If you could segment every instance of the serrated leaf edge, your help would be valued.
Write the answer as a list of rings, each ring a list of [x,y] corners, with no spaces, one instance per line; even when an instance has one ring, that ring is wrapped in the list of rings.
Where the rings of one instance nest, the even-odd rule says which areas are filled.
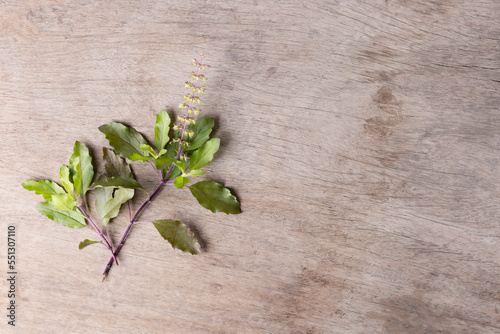
[[[157,225],[169,230],[171,233],[176,234],[179,238],[179,235],[171,229],[159,223],[158,222],[158,221],[167,220],[172,220],[172,221],[180,223],[187,231],[192,237],[194,240],[194,244],[193,248],[195,252],[196,253],[192,253],[189,251],[184,251],[179,248],[173,246],[171,242],[160,234],[164,240],[168,241],[172,248],[181,250],[181,251],[190,253],[190,254],[194,255],[198,255],[201,251],[201,246],[198,241],[196,237],[189,227],[185,224],[179,221],[171,219],[162,219],[160,220],[156,220],[152,222],[155,225]],[[185,238],[180,238],[183,239]]]

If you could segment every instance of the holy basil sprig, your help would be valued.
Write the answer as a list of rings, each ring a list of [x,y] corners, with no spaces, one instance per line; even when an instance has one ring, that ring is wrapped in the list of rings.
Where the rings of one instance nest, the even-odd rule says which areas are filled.
[[[158,113],[154,127],[154,146],[150,144],[144,136],[133,128],[116,122],[112,122],[99,127],[113,149],[103,148],[103,157],[105,173],[94,180],[94,169],[89,149],[82,143],[77,141],[68,164],[61,167],[59,173],[62,186],[55,182],[46,180],[24,182],[22,187],[43,196],[45,202],[37,205],[37,210],[43,215],[64,226],[75,228],[87,227],[97,234],[98,240],[84,239],[79,245],[79,250],[93,244],[102,244],[110,251],[111,257],[106,266],[103,275],[104,281],[113,263],[118,263],[116,258],[135,224],[142,223],[138,219],[144,210],[166,185],[171,184],[180,189],[187,186],[193,196],[201,206],[215,213],[237,214],[241,212],[239,203],[230,190],[213,181],[202,181],[192,184],[192,179],[204,175],[202,168],[212,161],[220,146],[220,139],[210,137],[214,124],[213,118],[194,119],[201,111],[194,106],[200,103],[200,95],[206,90],[200,86],[206,79],[202,72],[209,67],[201,61],[192,60],[198,71],[191,74],[192,81],[186,82],[185,87],[189,90],[179,108],[185,110],[187,114],[177,117],[177,124],[172,124],[170,116],[165,110]],[[161,218],[150,222],[164,239],[168,241],[173,247],[192,254],[199,254],[200,244],[195,235],[186,225],[177,220]],[[145,190],[136,179],[127,160],[147,163],[154,169],[159,178],[159,184],[145,202],[132,214],[130,202],[137,190]],[[129,209],[129,223],[118,244],[114,247],[109,234],[109,225],[126,202]],[[91,216],[87,196],[90,191],[94,192],[95,208],[100,220],[100,224]]]

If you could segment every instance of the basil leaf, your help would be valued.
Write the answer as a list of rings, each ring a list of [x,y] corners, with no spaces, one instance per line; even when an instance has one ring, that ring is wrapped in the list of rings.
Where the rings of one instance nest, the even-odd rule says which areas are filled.
[[[43,215],[56,222],[64,226],[75,228],[80,228],[85,226],[85,217],[80,213],[76,211],[65,211],[59,210],[54,208],[53,204],[49,202],[50,203],[45,203],[36,205],[36,209]]]
[[[64,193],[66,194],[61,194],[53,195],[52,198],[52,202],[55,209],[63,211],[74,211],[76,204],[75,199],[70,196],[71,195]]]
[[[205,174],[202,170],[191,170],[190,172],[185,175],[186,176],[201,176]]]
[[[163,149],[170,139],[169,137],[170,125],[171,119],[166,111],[162,110],[158,114],[156,118],[156,122],[154,130],[155,130],[155,135],[154,137],[155,145],[159,152]]]
[[[175,179],[174,184],[177,188],[183,188],[186,184],[190,183],[190,179],[186,177],[182,176],[179,176]]]
[[[85,240],[79,243],[79,247],[78,247],[80,250],[92,244],[99,243],[103,243],[100,241],[94,241],[87,239],[85,239]]]
[[[64,165],[60,167],[60,180],[67,192],[73,199],[75,199],[74,188],[74,186],[70,179],[70,172],[68,167]]]
[[[104,225],[108,224],[111,218],[102,218],[106,215],[105,209],[105,205],[113,198],[113,194],[115,190],[112,188],[104,188],[100,187],[102,188],[96,188],[94,192],[96,210],[102,220]]]
[[[188,187],[193,195],[198,201],[201,206],[215,213],[218,212],[223,212],[227,214],[237,214],[241,213],[240,206],[235,196],[231,194],[230,190],[215,182],[209,181],[201,181]]]
[[[155,164],[157,169],[160,170],[165,168],[175,161],[175,159],[171,157],[167,156],[161,156],[155,160]]]
[[[103,157],[106,173],[108,177],[118,176],[123,177],[129,178],[133,178],[133,174],[130,167],[127,163],[126,160],[117,155],[113,150],[107,148],[103,148]]]
[[[175,164],[182,172],[183,173],[185,173],[185,166],[183,162],[181,161],[176,161]]]
[[[42,195],[47,202],[50,202],[52,199],[52,195],[61,194],[65,194],[64,189],[56,183],[52,181],[45,180],[35,181],[28,181],[22,182],[22,186],[26,189],[30,191],[35,191],[35,194]]]
[[[102,213],[103,213],[102,217],[103,219],[108,218],[113,218],[117,216],[122,205],[129,200],[134,196],[134,189],[126,189],[123,188],[115,190],[112,198],[106,202],[103,208]]]
[[[146,155],[148,156],[144,156],[138,153],[132,153],[128,158],[132,161],[140,161],[144,162],[146,161],[153,160],[156,159],[152,156]]]
[[[185,151],[194,150],[202,146],[208,139],[214,125],[214,118],[203,118],[196,121],[197,122],[188,128],[195,133],[189,141],[189,145]]]
[[[220,139],[214,138],[204,144],[201,148],[194,152],[191,158],[189,165],[189,169],[193,170],[201,168],[207,164],[213,159],[213,155],[218,151],[220,144]]]
[[[122,157],[132,160],[140,160],[148,155],[139,149],[139,145],[147,143],[143,136],[132,127],[128,127],[120,123],[110,122],[110,123],[100,126],[99,130],[104,133],[110,144],[114,149],[115,152]]]
[[[200,246],[196,238],[186,225],[181,223],[181,222],[169,219],[164,220],[157,220],[153,221],[154,226],[156,227],[161,236],[171,244],[173,248],[179,249],[185,252],[188,252],[194,255],[198,254],[200,251]]]
[[[166,156],[170,157],[174,159],[175,159],[176,156],[179,148],[179,143],[177,142],[171,142],[167,145],[166,150],[167,148]],[[180,135],[181,134],[177,133],[178,137],[180,137]]]
[[[139,189],[143,189],[143,188],[135,179],[126,177],[116,176],[117,177],[112,177],[108,178],[100,179],[94,182],[94,188],[103,187],[116,188]]]
[[[182,174],[181,170],[176,166],[174,166],[174,167],[171,174],[170,175],[167,179],[167,180],[171,180],[176,178],[178,176]]]
[[[146,144],[140,144],[138,148],[144,152],[151,154],[151,156],[155,158],[155,160],[158,156],[154,150],[150,145]]]
[[[70,158],[69,168],[70,174],[70,179],[74,185],[75,189],[77,195],[85,195],[92,181],[94,174],[92,163],[92,159],[89,153],[88,148],[82,143],[76,140],[73,154]]]

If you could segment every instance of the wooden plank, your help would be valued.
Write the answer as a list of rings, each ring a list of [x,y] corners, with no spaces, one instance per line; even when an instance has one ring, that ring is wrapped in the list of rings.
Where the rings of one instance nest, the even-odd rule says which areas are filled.
[[[241,2],[107,1],[31,1],[0,3],[0,92],[2,157],[1,228],[5,237],[9,224],[17,227],[18,281],[16,329],[2,322],[0,332],[79,333],[494,333],[500,332],[498,267],[500,250],[499,86],[500,81],[498,1],[319,1]],[[19,186],[26,179],[57,178],[59,166],[68,161],[75,139],[90,145],[98,163],[100,148],[108,143],[96,127],[110,121],[121,121],[151,135],[156,113],[167,105],[174,114],[185,90],[181,87],[192,69],[189,61],[203,51],[211,65],[203,101],[203,115],[216,118],[216,133],[222,144],[214,162],[206,168],[207,179],[216,180],[235,190],[242,204],[242,215],[213,214],[197,206],[187,191],[166,190],[145,212],[143,219],[176,218],[194,228],[203,241],[203,255],[193,257],[171,249],[151,226],[137,225],[120,255],[121,267],[114,267],[104,285],[99,277],[109,257],[105,248],[93,247],[78,251],[78,242],[93,235],[89,232],[64,228],[40,216],[33,207],[39,199]],[[140,164],[133,164],[136,175],[150,192],[155,188],[156,175]],[[126,226],[125,212],[113,223],[112,237],[116,243]],[[1,279],[2,305],[5,314],[7,280]],[[140,194],[134,203],[136,209],[147,195]],[[1,238],[2,255],[6,248],[6,237]]]

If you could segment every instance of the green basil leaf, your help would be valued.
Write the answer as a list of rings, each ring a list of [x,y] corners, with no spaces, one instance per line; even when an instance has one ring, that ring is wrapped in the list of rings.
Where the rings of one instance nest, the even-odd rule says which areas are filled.
[[[192,170],[187,174],[184,176],[201,176],[205,174],[202,170]]]
[[[120,188],[115,191],[112,198],[104,205],[102,218],[113,218],[117,216],[122,205],[129,200],[134,196],[134,189],[128,189]]]
[[[155,131],[154,139],[156,148],[160,151],[163,149],[170,139],[169,137],[170,125],[171,119],[166,111],[162,110],[158,114],[156,118]]]
[[[167,145],[166,150],[167,148],[166,156],[170,157],[174,159],[175,159],[176,156],[179,148],[179,143],[177,142],[171,142]],[[177,133],[178,137],[180,137],[179,133]]]
[[[202,146],[208,139],[214,125],[214,118],[203,118],[196,121],[197,122],[188,128],[195,133],[189,140],[189,145],[185,151],[194,150]]]
[[[181,222],[169,219],[164,220],[157,220],[153,221],[154,226],[156,227],[161,236],[171,244],[173,248],[179,249],[185,252],[188,252],[194,255],[200,253],[200,246],[196,238],[186,225],[181,223]]]
[[[148,153],[155,158],[159,157],[158,156],[154,150],[150,145],[146,144],[140,144],[138,148],[144,152]]]
[[[155,164],[157,169],[160,170],[165,168],[175,161],[175,159],[171,157],[167,156],[161,156],[155,160]]]
[[[74,211],[76,204],[75,199],[68,194],[64,193],[66,194],[61,194],[53,195],[52,198],[52,202],[55,209],[63,211]]]
[[[132,153],[128,158],[132,161],[139,161],[143,162],[156,159],[154,157],[149,155],[145,156],[143,156],[137,153]]]
[[[128,127],[120,123],[110,122],[110,123],[100,126],[99,130],[104,133],[110,144],[114,149],[115,152],[122,157],[132,160],[141,160],[141,157],[149,156],[139,149],[139,144],[147,144],[147,143],[143,136],[132,127]]]
[[[168,180],[172,180],[176,178],[177,177],[182,174],[181,170],[176,166],[174,166],[174,167],[171,174],[170,175],[167,179]]]
[[[47,202],[50,202],[52,199],[52,195],[61,194],[65,194],[64,189],[56,183],[48,180],[33,181],[28,181],[22,182],[22,186],[26,189],[30,191],[35,191],[35,194],[42,195]]]
[[[67,192],[73,199],[75,199],[74,186],[70,179],[70,172],[68,167],[64,165],[60,167],[60,180]]]
[[[96,188],[94,192],[96,210],[102,220],[104,225],[108,224],[111,218],[102,218],[106,215],[105,209],[105,205],[113,198],[113,194],[115,190],[112,188],[105,188],[99,187],[101,188]]]
[[[183,173],[185,173],[185,166],[183,162],[181,161],[176,161],[175,164],[182,172]]]
[[[189,169],[193,170],[195,169],[199,169],[209,163],[213,159],[213,155],[218,151],[220,144],[220,139],[214,138],[207,142],[198,150],[194,152],[191,158],[189,165]]]
[[[107,148],[103,148],[103,157],[106,173],[108,177],[118,176],[123,177],[129,178],[133,178],[133,174],[130,167],[127,163],[126,160],[117,155],[113,150]]]
[[[85,195],[92,181],[94,174],[92,163],[92,159],[89,153],[88,149],[83,143],[76,141],[75,143],[73,155],[70,158],[69,168],[70,174],[70,180],[73,182],[75,189],[77,195]]]
[[[223,212],[227,214],[237,214],[241,213],[240,206],[235,196],[231,194],[229,190],[216,182],[208,181],[202,181],[195,184],[188,186],[192,194],[198,201],[201,206],[215,213],[218,212]]]
[[[94,182],[94,188],[103,187],[116,188],[139,189],[143,189],[143,188],[135,179],[118,176],[114,177],[107,178],[101,179],[100,179]]]
[[[50,203],[45,203],[36,205],[36,209],[43,215],[56,222],[64,226],[75,228],[80,228],[85,226],[85,218],[80,212],[74,211],[65,211],[59,210],[54,208],[53,204],[49,202]]]
[[[175,179],[174,184],[177,188],[183,188],[186,184],[190,183],[190,179],[186,177],[182,176],[179,176]]]
[[[103,243],[100,241],[94,241],[87,239],[85,239],[85,240],[79,243],[79,247],[78,247],[80,250],[92,244],[99,243]]]

